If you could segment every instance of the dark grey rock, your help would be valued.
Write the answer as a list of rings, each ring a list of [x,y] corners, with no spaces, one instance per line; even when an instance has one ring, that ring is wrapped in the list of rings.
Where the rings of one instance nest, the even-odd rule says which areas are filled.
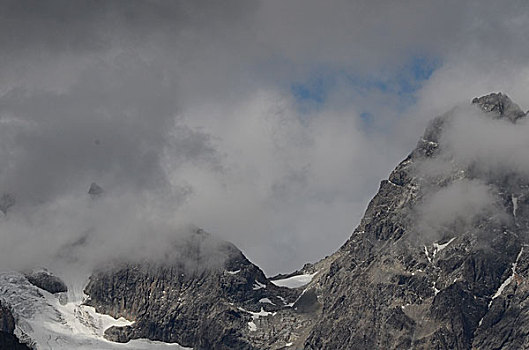
[[[523,112],[518,105],[511,101],[509,97],[501,93],[494,93],[478,98],[474,98],[472,101],[473,104],[477,104],[482,110],[486,112],[495,114],[497,118],[504,118],[508,119],[513,122],[515,122],[519,119],[526,116],[526,113]]]
[[[92,183],[91,183],[88,193],[92,198],[96,198],[102,195],[104,192],[103,188],[94,182]]]
[[[10,310],[7,306],[3,305],[2,301],[0,299],[0,331],[2,332],[9,333],[13,333],[15,329],[15,321],[13,316]]]
[[[56,293],[67,292],[67,287],[65,283],[61,279],[47,271],[35,271],[30,273],[24,274],[30,283],[42,289],[54,294]]]
[[[13,334],[0,331],[0,349],[4,350],[30,350],[32,349],[25,344],[20,342],[17,337]]]
[[[0,299],[0,349],[11,350],[28,350],[30,349],[27,345],[20,342],[17,337],[13,334],[15,329],[15,320],[10,310],[7,306],[3,305],[2,301]]]
[[[12,194],[6,193],[4,193],[0,198],[0,211],[5,215],[10,208],[14,206],[16,202],[15,198]]]

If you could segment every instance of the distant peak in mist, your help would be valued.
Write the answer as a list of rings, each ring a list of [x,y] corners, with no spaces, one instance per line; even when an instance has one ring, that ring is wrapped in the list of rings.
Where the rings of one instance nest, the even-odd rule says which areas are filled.
[[[506,95],[500,92],[498,93],[493,93],[481,97],[477,97],[472,100],[472,104],[475,104],[479,106],[481,110],[487,113],[494,113],[498,119],[507,119],[515,123],[519,119],[526,116],[527,114],[521,110],[519,106],[515,103]]]
[[[103,194],[104,192],[103,188],[96,183],[94,182],[92,182],[88,191],[88,194],[93,198],[95,198]]]

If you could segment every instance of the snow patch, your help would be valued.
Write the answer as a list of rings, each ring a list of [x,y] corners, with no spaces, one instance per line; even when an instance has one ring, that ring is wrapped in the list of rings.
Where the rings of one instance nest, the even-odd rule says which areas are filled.
[[[269,298],[263,298],[259,300],[259,303],[269,303],[267,304],[275,305]]]
[[[317,273],[316,271],[315,273],[311,274],[306,274],[298,275],[283,279],[271,281],[274,285],[281,287],[294,288],[298,288],[303,286],[311,282],[313,278]]]
[[[388,180],[388,183],[394,186],[400,187],[400,186],[394,183],[390,180],[388,178],[387,182]]]
[[[253,332],[257,330],[257,327],[255,323],[253,322],[255,321],[252,321],[248,322],[248,327],[251,332]]]
[[[263,284],[256,280],[254,281],[253,290],[257,290],[261,289],[266,288],[266,285]]]
[[[432,255],[433,255],[434,258],[436,254],[440,252],[444,249],[451,243],[455,240],[456,237],[453,237],[447,242],[443,244],[433,243],[434,250]]]
[[[240,272],[240,268],[239,270],[231,271],[226,271],[227,273],[231,275],[235,275],[239,273]]]
[[[518,208],[518,197],[517,197],[513,195],[511,195],[511,198],[513,206],[513,210],[512,212],[514,217],[516,217],[516,213]]]
[[[491,301],[489,303],[489,309],[492,304],[493,300],[500,296],[505,288],[511,283],[514,278],[515,277],[517,264],[523,252],[523,247],[522,247],[519,252],[515,261],[512,265],[511,269],[512,273],[500,286],[493,296],[492,297]]]
[[[433,282],[432,286],[433,284],[434,295],[437,295],[440,291],[440,290],[436,288],[436,283],[434,282]]]
[[[284,306],[288,307],[292,307],[295,303],[296,302],[298,301],[302,294],[303,295],[305,293],[305,289],[301,294],[296,300],[296,301],[291,303],[287,303],[287,300],[285,299],[281,296],[277,296],[282,302],[284,305]]]
[[[265,317],[271,315],[273,315],[272,316],[276,314],[276,312],[271,312],[265,311],[261,306],[261,308],[260,312],[254,312],[246,310],[242,308],[239,309],[241,310],[248,313],[252,315],[253,320],[256,320],[260,318],[261,317]]]
[[[257,330],[257,326],[255,323],[256,319],[257,320],[261,317],[265,317],[271,315],[273,315],[272,316],[276,314],[276,312],[271,312],[265,311],[261,306],[261,311],[259,312],[255,312],[249,311],[243,308],[239,307],[239,310],[250,314],[252,318],[252,321],[248,322],[248,326],[250,331],[255,331]]]
[[[432,261],[429,255],[428,249],[427,248],[425,244],[424,247],[425,254],[429,262],[432,263]]]
[[[438,144],[439,143],[429,140],[427,140],[423,138],[421,138],[421,142],[434,146],[436,146],[437,148]]]

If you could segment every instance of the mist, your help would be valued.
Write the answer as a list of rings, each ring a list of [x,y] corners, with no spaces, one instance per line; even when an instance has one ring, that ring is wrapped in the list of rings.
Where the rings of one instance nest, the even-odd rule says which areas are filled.
[[[0,164],[0,194],[10,193],[17,201],[0,220],[0,268],[22,268],[71,261],[63,249],[83,240],[83,249],[75,249],[75,261],[88,267],[117,256],[155,256],[172,242],[198,227],[235,244],[268,274],[291,271],[334,252],[349,236],[378,187],[379,183],[413,147],[429,120],[458,104],[492,91],[503,91],[522,105],[529,105],[528,31],[527,4],[517,1],[476,3],[412,1],[401,4],[367,1],[322,3],[317,1],[263,2],[230,1],[222,4],[206,1],[77,1],[2,1],[0,14]],[[466,120],[448,136],[461,164],[478,160],[489,171],[511,166],[524,172],[528,163],[523,152],[525,123],[512,128],[495,121],[481,121],[478,116]],[[468,192],[488,201],[492,200],[480,184],[465,184]],[[103,196],[93,199],[86,193],[93,181],[104,189]],[[443,195],[433,200],[432,209],[442,207]]]
[[[517,105],[513,104],[513,110],[520,118],[513,120],[506,117],[499,118],[495,111],[491,112],[482,111],[477,105],[466,103],[458,106],[441,116],[442,123],[435,157],[420,159],[414,169],[414,174],[425,187],[426,194],[417,210],[417,228],[422,242],[429,242],[449,238],[470,231],[479,221],[491,220],[499,224],[512,222],[516,210],[513,203],[520,190],[520,180],[529,176],[529,162],[525,151],[529,145],[527,141],[528,128],[527,117]],[[485,232],[478,232],[482,244],[487,245],[492,237],[487,237]]]
[[[445,187],[441,188],[423,200],[423,204],[418,210],[418,216],[417,229],[420,234],[420,243],[429,243],[445,239],[452,238],[456,235],[462,234],[470,230],[476,222],[486,217],[492,218],[498,222],[508,219],[501,205],[501,200],[494,194],[493,189],[486,184],[478,180],[473,180],[463,179],[452,183]],[[483,236],[479,238],[484,241],[488,238]]]

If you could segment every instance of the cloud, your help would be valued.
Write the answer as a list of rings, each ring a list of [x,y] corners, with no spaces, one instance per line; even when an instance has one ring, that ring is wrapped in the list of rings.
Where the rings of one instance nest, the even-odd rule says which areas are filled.
[[[31,257],[37,263],[55,255],[55,249],[94,228],[100,260],[114,248],[124,252],[132,246],[163,240],[193,223],[232,241],[269,273],[288,271],[333,252],[349,235],[380,181],[412,149],[428,120],[462,102],[491,91],[503,90],[522,106],[527,104],[528,19],[525,2],[455,2],[413,1],[396,4],[379,1],[295,1],[231,2],[191,1],[38,2],[24,1],[3,1],[0,24],[0,80],[0,191],[16,194],[17,203],[0,223],[2,248],[1,265]],[[105,188],[105,198],[93,209],[85,194],[92,181]],[[317,108],[295,94],[317,80],[326,83],[316,89]],[[415,74],[414,65],[421,56],[428,62],[425,75]],[[455,147],[469,147],[462,136],[456,135]],[[503,161],[504,152],[494,157]]]
[[[441,188],[424,198],[422,203],[418,210],[417,230],[419,241],[429,243],[443,239],[450,238],[464,233],[475,228],[476,222],[485,218],[494,218],[499,221],[505,219],[504,211],[501,205],[501,201],[494,193],[493,188],[480,180],[472,179],[461,179],[453,182],[446,186]],[[478,234],[484,234],[478,231]]]
[[[526,135],[528,131],[527,116],[513,121],[506,117],[500,118],[497,111],[483,112],[477,105],[467,103],[454,108],[441,117],[445,121],[442,125],[435,157],[419,160],[414,170],[418,181],[422,183],[424,196],[417,210],[417,227],[420,239],[425,242],[429,242],[475,230],[483,245],[488,243],[490,237],[486,237],[487,232],[480,232],[477,223],[484,220],[488,220],[497,224],[504,224],[512,220],[512,215],[516,215],[517,197],[522,196],[523,179],[529,175],[529,162],[526,152],[529,146]],[[522,114],[516,105],[512,105],[513,113],[517,111]],[[490,225],[485,229],[490,231]]]
[[[494,119],[485,114],[469,108],[454,111],[454,117],[441,141],[443,146],[453,155],[453,159],[462,167],[471,169],[478,174],[485,174],[497,178],[510,174],[529,175],[529,158],[527,151],[529,144],[527,137],[529,126],[526,118],[519,119],[515,124],[506,119]]]

